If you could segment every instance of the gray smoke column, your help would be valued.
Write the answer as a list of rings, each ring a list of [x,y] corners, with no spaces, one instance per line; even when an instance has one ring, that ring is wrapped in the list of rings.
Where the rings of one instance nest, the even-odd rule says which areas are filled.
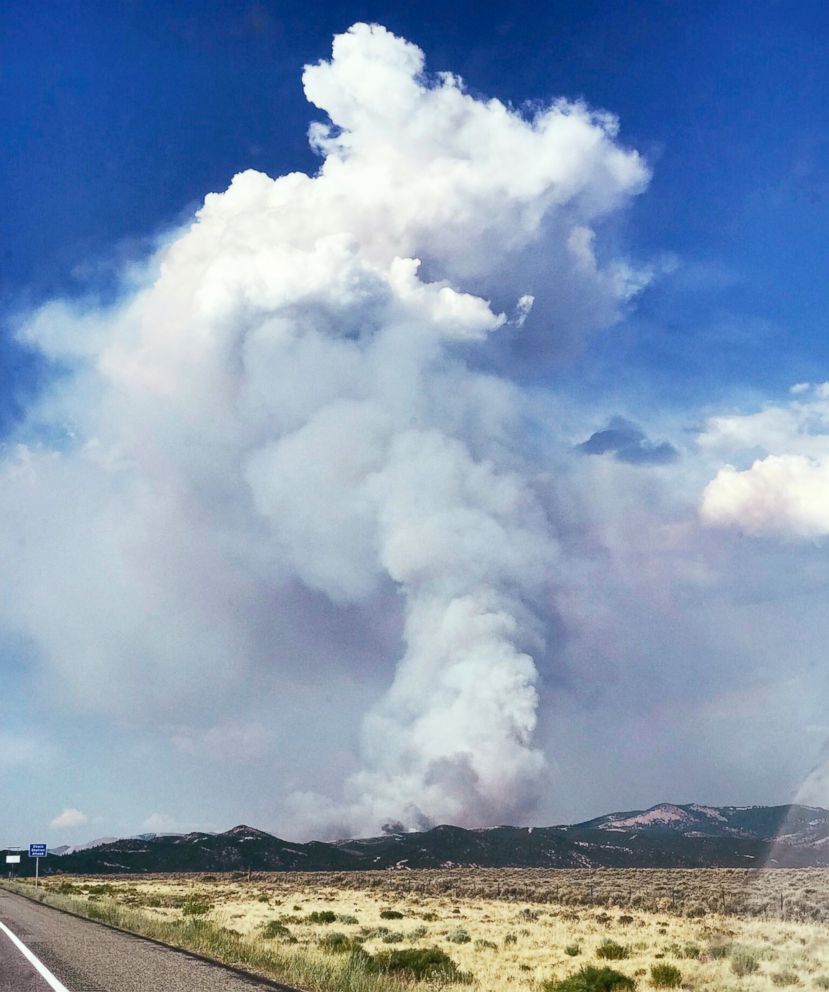
[[[82,689],[106,673],[133,707],[161,712],[168,694],[185,693],[195,677],[215,697],[243,671],[282,665],[297,678],[297,662],[280,642],[287,606],[324,600],[335,610],[372,612],[394,590],[401,596],[404,651],[385,696],[364,716],[359,769],[338,798],[299,794],[291,800],[298,832],[375,832],[389,817],[409,828],[435,820],[487,825],[529,808],[545,761],[533,742],[539,697],[537,668],[557,564],[555,533],[525,449],[523,391],[477,359],[505,353],[489,343],[506,334],[576,338],[611,320],[648,277],[620,260],[599,261],[594,246],[596,221],[624,206],[648,181],[638,155],[617,145],[615,119],[563,100],[522,114],[496,101],[475,99],[453,75],[425,76],[421,50],[377,26],[358,24],[334,40],[332,59],[304,70],[305,94],[331,121],[312,125],[309,138],[323,160],[317,176],[240,173],[224,193],[208,195],[193,224],[162,247],[117,306],[106,309],[53,303],[27,321],[21,336],[69,370],[29,418],[29,435],[5,461],[0,550],[16,554],[22,573],[4,592],[3,619],[35,643],[44,664]],[[138,671],[163,689],[137,703]],[[47,573],[42,566],[45,547],[59,548]]]

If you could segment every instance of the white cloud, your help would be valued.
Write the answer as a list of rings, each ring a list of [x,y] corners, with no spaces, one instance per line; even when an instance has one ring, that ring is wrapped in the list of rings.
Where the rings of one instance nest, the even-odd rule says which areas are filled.
[[[726,416],[712,419],[700,440],[703,449],[715,455],[757,455],[746,468],[724,465],[704,491],[701,507],[702,520],[713,525],[731,525],[753,535],[767,534],[797,538],[814,538],[829,535],[829,384],[811,387],[800,384],[790,391],[797,398],[782,406],[770,406],[755,414]]]
[[[67,829],[76,828],[84,825],[89,822],[87,815],[77,809],[72,807],[67,807],[50,822],[50,827],[56,829]]]
[[[522,815],[534,799],[544,759],[534,743],[539,697],[536,658],[548,650],[551,590],[559,554],[546,509],[545,481],[524,457],[524,396],[508,379],[475,370],[479,355],[498,356],[498,338],[519,325],[554,349],[612,321],[649,277],[621,258],[599,261],[597,225],[645,187],[649,173],[637,154],[618,145],[615,119],[561,100],[522,116],[498,101],[472,98],[454,75],[424,76],[422,52],[382,28],[360,24],[335,39],[332,59],[304,70],[305,94],[332,122],[311,127],[310,138],[323,159],[318,176],[241,173],[222,194],[209,194],[193,225],[173,236],[122,300],[111,308],[54,304],[34,316],[21,333],[30,344],[71,368],[28,418],[28,438],[0,464],[0,555],[16,560],[15,575],[1,589],[1,618],[37,647],[43,669],[61,677],[77,704],[136,719],[188,722],[182,748],[249,753],[266,745],[239,726],[233,701],[263,684],[287,688],[274,696],[275,709],[290,697],[290,683],[351,665],[384,675],[384,660],[360,632],[402,612],[402,655],[386,695],[365,717],[360,771],[349,780],[333,818],[349,830],[374,830],[385,818],[485,823]],[[331,638],[332,614],[347,637]]]

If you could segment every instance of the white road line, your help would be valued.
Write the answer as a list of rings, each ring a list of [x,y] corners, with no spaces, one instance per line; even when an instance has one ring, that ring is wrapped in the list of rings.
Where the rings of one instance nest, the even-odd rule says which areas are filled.
[[[34,954],[4,923],[0,922],[0,930],[5,933],[16,947],[44,979],[55,992],[70,992],[49,970]]]

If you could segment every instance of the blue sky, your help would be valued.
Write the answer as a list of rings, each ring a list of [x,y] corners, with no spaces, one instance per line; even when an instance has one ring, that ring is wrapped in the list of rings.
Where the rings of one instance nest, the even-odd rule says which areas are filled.
[[[239,171],[316,173],[321,159],[308,147],[307,124],[326,117],[302,94],[302,66],[330,57],[332,37],[356,22],[379,23],[424,51],[430,72],[456,72],[474,98],[494,97],[525,114],[562,96],[618,116],[620,147],[637,150],[651,173],[647,188],[595,223],[598,264],[624,258],[652,275],[617,315],[551,355],[538,343],[556,314],[540,297],[524,353],[499,370],[526,393],[537,418],[522,441],[571,487],[553,497],[556,538],[588,577],[607,553],[616,563],[597,597],[596,617],[566,594],[561,633],[549,617],[553,675],[542,687],[541,734],[553,773],[535,813],[517,802],[503,809],[535,822],[598,814],[605,807],[686,798],[703,802],[782,802],[797,792],[822,736],[814,696],[825,571],[820,513],[796,516],[786,481],[774,521],[723,482],[706,489],[727,463],[746,470],[754,457],[806,458],[817,472],[823,466],[824,408],[817,394],[793,411],[790,387],[827,379],[829,176],[829,7],[819,2],[458,4],[134,2],[30,5],[10,0],[0,14],[3,84],[0,240],[0,427],[7,451],[60,435],[65,421],[47,410],[77,370],[75,360],[14,337],[50,299],[82,300],[87,317],[125,299],[124,268],[139,263]],[[291,821],[264,787],[334,793],[341,778],[354,774],[361,713],[381,698],[390,673],[378,661],[370,677],[360,668],[361,638],[380,621],[376,602],[360,622],[342,618],[334,595],[330,623],[355,643],[336,689],[314,694],[315,677],[291,674],[297,696],[322,713],[342,713],[325,761],[309,756],[299,717],[279,710],[272,673],[253,668],[268,690],[225,711],[211,701],[213,723],[170,717],[168,699],[133,721],[124,708],[62,702],[62,678],[32,629],[9,619],[0,631],[13,714],[4,729],[15,758],[0,768],[5,788],[17,796],[23,767],[50,797],[24,806],[14,829],[45,826],[61,808],[84,810],[77,835],[137,830],[154,815],[172,826],[227,826],[244,817],[269,828]],[[661,726],[655,712],[634,713],[642,682],[657,679],[676,718],[638,783],[599,799],[606,782],[580,793],[578,768],[588,757],[599,767],[607,740],[590,747],[588,732],[608,670],[630,707],[614,731],[634,741],[642,726]],[[803,684],[782,689],[772,661],[740,633],[755,602],[767,602],[780,630],[800,630]],[[746,727],[769,702],[777,758],[761,773],[747,736],[718,753],[717,703],[747,684]],[[632,466],[603,447],[595,459],[572,451],[621,416],[645,447],[672,444],[680,454],[674,464]],[[710,686],[711,738],[693,766],[681,762],[693,729],[678,716],[689,681]],[[674,590],[639,657],[636,616],[646,624],[654,589],[623,578],[636,565]],[[713,528],[648,558],[648,530],[697,527],[695,505]],[[815,748],[803,754],[782,729],[795,710],[814,728]],[[37,585],[51,555],[62,557],[59,526],[20,580]],[[657,659],[677,628],[684,631],[681,662],[656,677]],[[368,654],[398,651],[401,631],[390,621]],[[146,666],[162,698],[179,683],[159,661]],[[274,714],[297,734],[292,747],[270,733]],[[222,733],[239,745],[234,771],[223,762]],[[57,641],[65,624],[103,622],[78,613],[54,623]],[[71,403],[72,421],[90,429],[79,394]],[[625,527],[643,527],[642,548],[619,536]],[[40,609],[52,610],[60,591],[45,584]],[[6,550],[39,540],[21,536],[13,522]],[[328,595],[321,580],[298,575],[315,594]],[[590,492],[589,512],[577,513],[579,487]],[[218,800],[215,787],[230,775],[237,784]],[[135,789],[106,805],[126,777]],[[626,631],[613,651],[606,640],[614,626]],[[750,417],[770,407],[775,429]],[[115,691],[128,694],[133,681],[113,676]],[[679,773],[681,795],[664,794]],[[693,561],[709,577],[689,579]],[[164,784],[147,768],[167,767]],[[574,750],[567,731],[584,736]]]
[[[106,277],[113,259],[140,252],[144,239],[166,226],[241,169],[255,166],[273,175],[316,166],[305,139],[307,113],[298,78],[302,64],[318,59],[334,33],[357,20],[377,21],[424,47],[434,68],[452,68],[475,90],[518,104],[556,94],[583,98],[620,116],[623,141],[642,151],[655,166],[651,187],[627,218],[629,240],[642,254],[678,253],[694,272],[661,284],[640,306],[637,323],[616,336],[623,360],[645,371],[639,384],[663,404],[678,392],[693,396],[703,378],[725,394],[735,385],[787,388],[789,381],[814,378],[828,358],[821,325],[826,302],[827,143],[829,70],[823,57],[829,18],[823,3],[558,3],[545,5],[405,4],[88,3],[72,10],[61,4],[30,5],[11,2],[4,10],[4,158],[0,175],[4,190],[2,295],[7,304],[82,291]],[[4,378],[25,389],[27,370],[13,354],[4,354]],[[705,369],[689,353],[701,326],[708,336]],[[738,327],[749,321],[765,331],[762,350],[743,338]]]

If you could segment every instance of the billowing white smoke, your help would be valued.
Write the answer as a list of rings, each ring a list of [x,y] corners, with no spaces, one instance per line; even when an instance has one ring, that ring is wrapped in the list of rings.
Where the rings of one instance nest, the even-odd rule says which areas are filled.
[[[28,439],[4,460],[0,551],[18,567],[3,593],[3,616],[87,704],[131,713],[169,714],[200,687],[213,718],[234,681],[269,665],[291,675],[314,658],[290,616],[336,609],[379,617],[395,588],[402,596],[405,649],[386,696],[364,718],[360,769],[337,802],[297,795],[295,808],[307,811],[306,833],[323,833],[322,815],[343,832],[376,830],[383,820],[491,823],[528,807],[544,762],[533,742],[538,702],[535,654],[545,648],[545,614],[557,551],[531,466],[525,465],[521,392],[504,379],[470,366],[492,336],[527,332],[572,338],[610,321],[646,278],[619,261],[599,264],[591,225],[644,187],[648,173],[636,154],[616,146],[614,119],[562,101],[523,116],[498,102],[473,99],[454,76],[424,77],[422,52],[380,27],[359,24],[334,40],[333,59],[304,70],[305,93],[333,122],[311,126],[311,141],[324,159],[318,176],[240,173],[225,193],[208,196],[193,225],[166,244],[121,304],[108,310],[51,304],[28,321],[22,336],[66,369],[27,423]]]

